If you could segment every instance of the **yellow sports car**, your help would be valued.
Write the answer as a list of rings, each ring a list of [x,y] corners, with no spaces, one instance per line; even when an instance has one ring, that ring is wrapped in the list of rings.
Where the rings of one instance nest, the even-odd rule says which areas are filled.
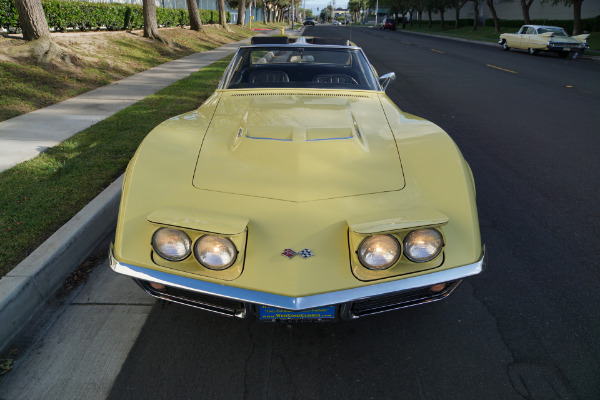
[[[315,38],[255,38],[251,45],[239,47],[215,92],[200,108],[162,123],[144,139],[125,173],[115,241],[110,250],[111,269],[134,278],[147,293],[158,298],[230,316],[273,321],[351,319],[442,299],[451,293],[465,277],[481,273],[485,264],[476,207],[474,182],[470,168],[449,136],[435,124],[399,110],[383,91],[394,78],[393,72],[379,78],[361,49],[346,42]]]
[[[555,52],[562,57],[570,56],[575,59],[579,53],[583,53],[588,47],[586,40],[589,34],[578,35],[571,37],[565,32],[563,28],[551,26],[528,25],[524,25],[517,33],[513,34],[506,33],[500,35],[499,43],[506,52],[512,48],[527,50],[532,55],[538,54],[541,51]]]

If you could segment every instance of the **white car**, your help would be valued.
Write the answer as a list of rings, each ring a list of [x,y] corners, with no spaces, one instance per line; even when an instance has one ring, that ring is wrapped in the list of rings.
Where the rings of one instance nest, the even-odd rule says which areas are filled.
[[[589,34],[578,35],[570,37],[561,27],[532,25],[524,25],[518,32],[513,34],[507,33],[500,35],[499,43],[506,52],[512,48],[526,50],[532,55],[538,54],[541,51],[555,52],[562,57],[566,57],[570,54],[573,59],[580,53],[583,53],[588,47],[586,40]]]

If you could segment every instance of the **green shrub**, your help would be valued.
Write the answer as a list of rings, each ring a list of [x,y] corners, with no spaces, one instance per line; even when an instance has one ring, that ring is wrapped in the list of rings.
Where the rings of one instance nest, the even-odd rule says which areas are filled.
[[[0,27],[8,30],[19,26],[19,19],[17,10],[13,0],[0,0]]]
[[[131,29],[139,29],[143,27],[143,9],[141,5],[114,3],[97,3],[82,1],[58,0],[42,0],[42,4],[49,27],[58,31],[64,31],[68,28],[78,29],[84,31],[98,29],[105,26],[108,30]],[[189,25],[189,15],[187,9],[172,9],[156,7],[157,25],[165,27],[169,27]],[[19,22],[17,10],[13,0],[0,0],[0,27],[10,30],[19,29]],[[202,23],[206,24],[219,23],[218,10],[199,10]],[[231,22],[231,14],[227,12],[227,22]]]

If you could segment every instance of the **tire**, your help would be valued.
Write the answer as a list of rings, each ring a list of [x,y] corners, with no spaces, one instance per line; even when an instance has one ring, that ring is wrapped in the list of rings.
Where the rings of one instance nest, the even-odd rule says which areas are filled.
[[[535,55],[539,53],[539,50],[531,48],[529,48],[528,51],[530,55]]]
[[[502,45],[502,49],[505,51],[509,51],[510,49],[510,47],[508,45],[506,40],[503,40],[502,44],[500,45]]]

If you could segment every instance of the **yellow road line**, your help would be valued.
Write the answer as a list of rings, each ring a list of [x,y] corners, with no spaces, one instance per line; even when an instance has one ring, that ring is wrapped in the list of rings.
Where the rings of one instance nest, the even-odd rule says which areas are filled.
[[[444,52],[434,49],[430,49],[430,50],[441,54],[446,54]]]
[[[518,72],[506,69],[492,65],[488,64],[486,64],[486,66],[500,70],[511,73],[515,74],[519,73]]]

